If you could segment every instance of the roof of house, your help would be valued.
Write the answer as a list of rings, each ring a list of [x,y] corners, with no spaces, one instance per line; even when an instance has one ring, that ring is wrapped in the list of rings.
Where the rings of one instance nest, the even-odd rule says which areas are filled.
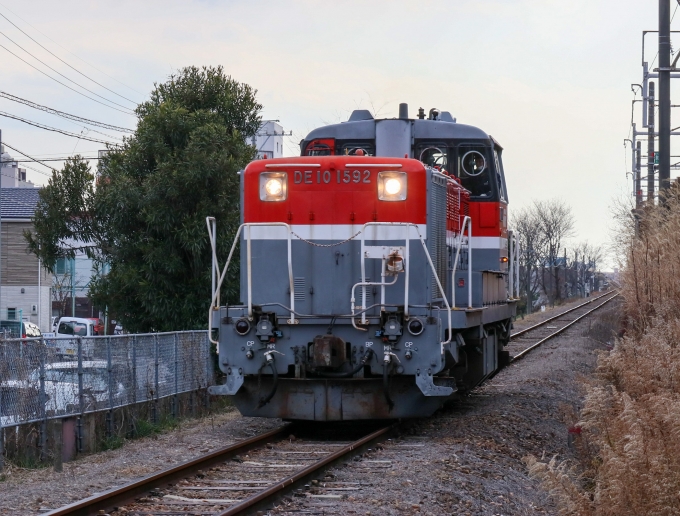
[[[0,188],[0,206],[1,210],[0,212],[2,220],[13,219],[29,219],[33,217],[38,200],[39,188]]]

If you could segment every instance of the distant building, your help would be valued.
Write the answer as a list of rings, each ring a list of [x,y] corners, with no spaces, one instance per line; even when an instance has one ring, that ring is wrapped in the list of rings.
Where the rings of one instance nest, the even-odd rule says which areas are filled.
[[[50,331],[52,275],[47,272],[34,254],[28,252],[23,232],[33,229],[33,218],[38,200],[39,189],[22,187],[2,188],[0,190],[0,215],[1,219],[0,246],[1,283],[0,288],[0,318],[29,321],[38,325],[43,332]]]
[[[6,152],[3,144],[0,148],[1,163],[0,174],[1,181],[0,182],[2,188],[34,188],[35,186],[32,182],[27,180],[26,175],[26,169],[20,168],[18,164],[10,154]]]
[[[270,159],[283,157],[283,138],[284,134],[283,127],[275,121],[265,121],[256,134],[252,139],[251,144],[256,146],[257,152],[257,159]]]

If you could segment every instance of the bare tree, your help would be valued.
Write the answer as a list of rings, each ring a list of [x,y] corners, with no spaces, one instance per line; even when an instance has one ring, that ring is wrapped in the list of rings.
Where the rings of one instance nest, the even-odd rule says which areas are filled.
[[[560,255],[563,250],[564,241],[574,235],[574,216],[569,206],[563,201],[559,199],[554,199],[543,201],[535,201],[532,208],[538,220],[539,230],[542,236],[542,244],[543,272],[548,271],[548,276],[542,273],[541,277],[543,289],[552,302],[561,299],[560,276]],[[566,272],[566,260],[564,260],[564,269]]]
[[[519,286],[520,296],[526,299],[527,313],[531,312],[533,301],[539,298],[541,288],[538,271],[541,264],[541,254],[543,247],[543,238],[540,228],[539,220],[533,207],[526,207],[513,214],[511,224],[516,233],[519,249]]]
[[[588,286],[598,270],[601,262],[604,256],[603,246],[593,245],[585,241],[576,245],[573,249],[573,257],[568,266],[570,273],[569,280],[578,295],[585,296],[587,286]]]

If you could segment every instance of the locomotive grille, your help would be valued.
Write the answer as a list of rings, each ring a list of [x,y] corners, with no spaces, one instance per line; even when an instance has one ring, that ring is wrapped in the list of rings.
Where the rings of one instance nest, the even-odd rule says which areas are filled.
[[[447,180],[433,173],[431,188],[431,205],[429,225],[428,246],[431,258],[438,277],[445,292],[447,288],[447,251],[446,240],[447,218]],[[431,283],[432,301],[441,300],[445,295],[438,289],[436,278],[432,274]]]
[[[294,297],[295,301],[304,302],[306,298],[306,294],[305,290],[306,286],[305,277],[295,277],[294,280]]]

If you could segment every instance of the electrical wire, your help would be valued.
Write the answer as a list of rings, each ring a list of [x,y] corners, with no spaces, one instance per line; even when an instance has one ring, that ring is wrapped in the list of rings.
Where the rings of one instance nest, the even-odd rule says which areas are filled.
[[[58,172],[57,169],[54,168],[48,165],[37,159],[36,159],[12,146],[4,141],[2,141],[2,145],[3,145],[28,158],[35,162],[40,164],[53,171]]]
[[[93,101],[109,108],[129,115],[134,113],[130,111],[126,111],[107,104],[91,97],[67,85],[43,71],[19,56],[10,50],[6,47],[0,43],[0,48],[4,49],[19,59],[47,77],[67,88]]]
[[[81,134],[74,133],[45,125],[35,122],[4,112],[0,111],[0,116],[2,116],[20,121],[29,125],[68,136],[93,142],[111,145],[118,145],[112,142],[88,137]],[[97,132],[111,138],[120,140],[119,138],[92,130],[93,132]]]
[[[3,91],[0,91],[0,97],[4,98],[8,100],[26,105],[35,109],[39,110],[74,121],[96,126],[106,129],[122,132],[133,133],[133,130],[84,118],[35,103],[26,99],[21,98]]]
[[[1,31],[0,30],[0,34],[10,41],[31,57],[62,77],[67,80],[84,90],[110,103],[123,108],[130,110],[128,107],[118,103],[106,98],[87,88],[74,81],[68,77],[58,71],[25,49],[20,45],[14,41],[8,36]]]
[[[0,13],[0,15],[21,32],[50,54],[77,73],[94,83],[117,96],[122,98],[136,105],[136,102],[121,95],[101,84],[95,80],[84,74],[72,66],[68,63],[52,52],[15,24],[8,18],[4,14]]]
[[[1,6],[25,23],[30,27],[50,41],[64,50],[73,56],[77,59],[99,72],[129,89],[139,94],[144,96],[146,94],[139,91],[129,86],[104,72],[90,63],[84,60],[71,52],[25,20],[20,16],[6,6],[0,2],[0,6]]]

